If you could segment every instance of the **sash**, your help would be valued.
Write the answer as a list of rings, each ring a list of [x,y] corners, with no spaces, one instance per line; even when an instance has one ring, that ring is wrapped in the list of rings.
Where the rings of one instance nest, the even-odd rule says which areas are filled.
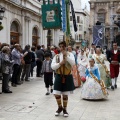
[[[101,87],[102,91],[104,95],[107,95],[108,93],[106,89],[106,87],[103,80],[99,81],[95,75],[91,72],[90,73],[90,74],[95,81],[98,82]]]
[[[107,74],[107,75],[111,75],[109,73],[108,67],[107,69],[106,65],[102,65],[104,64],[96,57],[96,60],[104,67],[105,71]]]

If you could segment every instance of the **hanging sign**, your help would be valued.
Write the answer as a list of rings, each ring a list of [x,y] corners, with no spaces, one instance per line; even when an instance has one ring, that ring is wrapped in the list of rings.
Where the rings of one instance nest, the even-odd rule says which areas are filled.
[[[50,4],[50,1],[48,0],[48,4],[45,4],[45,1],[43,0],[42,11],[42,25],[44,30],[49,29],[61,29],[62,28],[61,21],[61,7],[60,2],[56,3],[55,4],[54,0],[53,1],[53,4]]]

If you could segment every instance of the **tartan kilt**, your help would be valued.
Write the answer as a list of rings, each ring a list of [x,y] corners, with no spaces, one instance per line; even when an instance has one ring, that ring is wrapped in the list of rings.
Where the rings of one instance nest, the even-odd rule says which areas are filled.
[[[60,74],[56,74],[54,84],[54,89],[53,94],[59,94],[57,95],[61,94],[68,95],[70,93],[72,93],[75,88],[73,80],[73,76],[71,74],[69,75],[65,75],[65,83],[62,83],[62,78]]]

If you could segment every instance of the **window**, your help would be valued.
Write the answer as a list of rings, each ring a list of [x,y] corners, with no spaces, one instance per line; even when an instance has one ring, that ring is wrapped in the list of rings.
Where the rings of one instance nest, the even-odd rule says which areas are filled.
[[[82,40],[82,36],[83,35],[79,34],[79,40]]]
[[[97,17],[98,21],[102,23],[105,23],[106,12],[105,9],[100,9],[98,12]]]
[[[18,28],[19,26],[17,22],[15,20],[11,25],[11,32],[18,32]]]
[[[79,25],[79,31],[82,31],[83,30],[83,26],[81,25]]]
[[[80,18],[81,17],[77,16],[77,23],[80,23]]]
[[[32,33],[32,44],[33,46],[37,46],[38,42],[38,37],[39,39],[38,34],[38,29],[35,27],[34,26]]]
[[[72,16],[70,16],[70,21],[72,21]]]
[[[98,21],[102,22],[100,23],[105,23],[105,14],[103,13],[99,13],[98,16]]]

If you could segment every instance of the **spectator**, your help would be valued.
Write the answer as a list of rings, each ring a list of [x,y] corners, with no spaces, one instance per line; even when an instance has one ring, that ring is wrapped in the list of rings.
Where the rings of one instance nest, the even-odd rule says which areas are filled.
[[[12,65],[14,62],[14,60],[11,61],[9,57],[10,52],[10,48],[8,46],[4,46],[2,49],[2,73],[3,77],[2,84],[2,92],[7,93],[11,93],[13,92],[9,90],[9,78],[11,73],[10,69],[11,70]]]
[[[44,59],[44,53],[41,49],[41,46],[39,44],[37,47],[36,56],[37,54],[37,59],[36,63],[37,67],[37,72],[36,77],[42,77],[41,68],[42,70],[42,63]]]
[[[20,85],[20,83],[17,83],[17,76],[19,73],[21,61],[22,56],[20,52],[19,53],[20,47],[20,45],[19,44],[15,44],[15,46],[13,47],[15,47],[12,51],[12,58],[14,61],[13,69],[12,80],[12,86],[15,87],[18,85]]]
[[[36,49],[34,45],[31,49],[32,56],[31,67],[30,74],[32,78],[33,76],[33,70],[36,65],[36,59],[37,57],[35,51]]]
[[[58,52],[58,48],[56,47],[55,46],[54,53],[56,54],[60,54]]]
[[[23,58],[25,62],[25,64],[23,66],[22,76],[21,77],[21,81],[24,81],[24,77],[25,77],[25,81],[29,81],[28,77],[29,79],[29,75],[31,67],[32,56],[32,52],[30,50],[30,45],[26,45],[24,51],[23,55],[24,53]]]
[[[54,48],[55,50],[54,46],[51,46],[51,47],[52,59],[55,55]]]

